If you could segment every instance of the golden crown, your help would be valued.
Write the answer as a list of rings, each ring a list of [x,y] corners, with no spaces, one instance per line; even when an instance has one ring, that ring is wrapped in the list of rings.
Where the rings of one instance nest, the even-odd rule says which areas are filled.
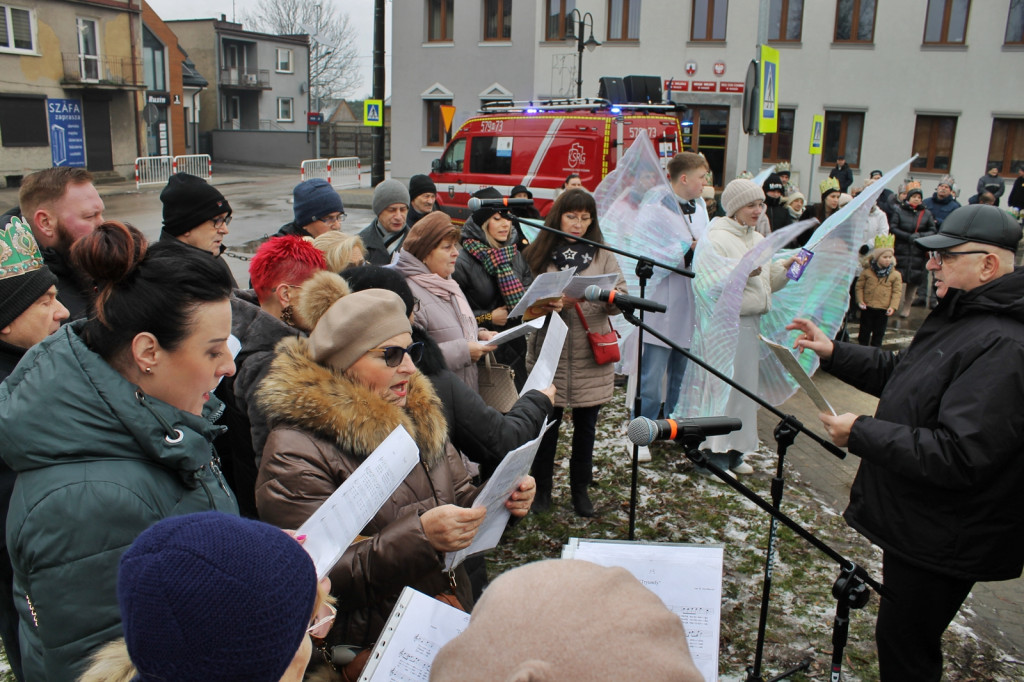
[[[838,191],[840,190],[838,179],[830,177],[823,180],[819,185],[819,192],[823,195],[827,192],[833,190]]]
[[[895,242],[895,235],[890,234],[886,235],[877,235],[874,239],[874,248],[894,248]]]
[[[9,222],[0,229],[0,279],[21,275],[31,271],[40,269],[43,265],[43,259],[38,246],[27,223],[19,217],[13,215]]]

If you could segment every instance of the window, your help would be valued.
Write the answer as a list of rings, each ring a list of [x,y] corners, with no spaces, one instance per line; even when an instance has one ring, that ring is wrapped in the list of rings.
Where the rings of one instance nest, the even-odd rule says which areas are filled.
[[[795,110],[780,108],[778,115],[778,132],[764,135],[762,160],[767,163],[773,163],[783,161],[790,161],[792,157],[792,148],[795,117]]]
[[[511,39],[511,12],[512,0],[484,0],[484,27],[483,36],[484,40],[497,40],[506,41]]]
[[[511,154],[499,154],[497,136],[479,136],[472,138],[470,152],[470,173],[477,173],[509,175],[511,171]]]
[[[34,18],[31,10],[13,7],[5,5],[0,5],[0,51],[23,52],[34,52]]]
[[[287,97],[277,98],[277,121],[293,121],[293,98]]]
[[[913,162],[912,169],[924,172],[949,173],[951,166],[951,158],[956,130],[957,118],[953,116],[918,115],[916,123],[913,141],[912,154],[916,154],[920,157]]]
[[[143,54],[144,78],[147,90],[160,91],[167,91],[165,72],[165,52],[164,45],[147,27],[143,25]]]
[[[36,96],[22,96],[6,94],[0,94],[0,139],[3,147],[49,147],[45,98]]]
[[[464,159],[466,138],[462,137],[457,139],[446,151],[440,162],[439,172],[463,172],[464,168]]]
[[[840,153],[844,155],[848,165],[852,168],[859,168],[862,132],[864,123],[864,114],[855,112],[835,112],[826,111],[824,141],[821,160],[822,164],[834,164]]]
[[[769,41],[796,42],[801,40],[803,5],[803,0],[771,0],[769,10]]]
[[[876,13],[876,0],[837,0],[834,41],[848,43],[872,43]]]
[[[545,38],[547,40],[564,40],[566,36],[566,31],[567,17],[575,8],[575,0],[547,0],[547,8]]]
[[[100,73],[99,62],[98,29],[96,20],[78,17],[77,21],[79,53],[80,75],[82,80],[98,81]]]
[[[1017,168],[1024,166],[1024,119],[995,118],[993,123],[987,162],[991,164],[999,164],[1001,175],[1015,174]]]
[[[1024,44],[1024,0],[1011,0],[1007,22],[1006,31],[1004,41],[1005,44]]]
[[[445,125],[441,107],[452,105],[452,99],[430,99],[425,102],[426,110],[426,144],[428,147],[439,146],[444,146],[447,141],[447,130]]]
[[[427,0],[427,11],[428,15],[427,26],[427,42],[448,42],[453,40],[453,8],[454,0]]]
[[[641,5],[641,0],[609,0],[608,25],[608,40],[639,40],[639,29]]]
[[[970,0],[929,0],[926,14],[924,44],[963,44],[965,40]]]
[[[293,50],[288,49],[276,48],[276,72],[281,73],[294,73],[293,58]]]
[[[692,5],[691,28],[691,41],[724,41],[726,37],[726,25],[728,0],[694,0]]]

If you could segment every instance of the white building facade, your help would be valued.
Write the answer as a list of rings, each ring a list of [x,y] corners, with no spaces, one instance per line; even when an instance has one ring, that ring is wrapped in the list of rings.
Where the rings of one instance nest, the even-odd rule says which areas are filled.
[[[827,176],[840,152],[845,155],[859,185],[873,169],[887,169],[919,153],[912,173],[929,192],[943,175],[953,173],[967,198],[991,162],[1010,181],[1024,157],[1024,0],[769,0],[767,44],[779,51],[779,133],[763,137],[762,165],[790,160],[794,179],[815,203],[817,183]],[[564,39],[566,27],[585,17],[584,38],[592,36],[601,45],[583,52],[582,97],[597,97],[600,76],[657,75],[665,99],[684,104],[684,146],[702,151],[709,159],[719,188],[747,167],[749,136],[742,131],[743,84],[749,62],[756,57],[759,3],[753,0],[415,0],[393,15],[392,100],[392,170],[396,178],[429,171],[431,161],[441,155],[447,137],[439,106],[455,105],[452,133],[488,99],[536,100],[577,95],[578,42]],[[813,116],[825,117],[824,145],[820,156],[808,154]]]

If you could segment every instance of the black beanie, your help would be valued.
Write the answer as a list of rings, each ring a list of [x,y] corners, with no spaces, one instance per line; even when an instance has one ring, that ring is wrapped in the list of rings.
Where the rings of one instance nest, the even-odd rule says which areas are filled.
[[[784,188],[781,178],[778,173],[771,173],[764,182],[762,188],[764,192],[773,191],[777,191],[782,192]]]
[[[410,200],[414,199],[421,194],[430,193],[436,194],[436,187],[434,182],[426,175],[422,174],[418,174],[411,177],[409,181],[409,192]]]
[[[163,230],[176,238],[210,219],[225,213],[231,214],[232,210],[227,200],[218,190],[199,177],[184,173],[172,175],[160,196],[163,206]]]
[[[477,226],[482,228],[484,224],[494,215],[500,213],[507,214],[508,208],[483,207],[472,214],[472,220]],[[485,187],[472,194],[472,197],[483,199],[504,199],[502,193],[493,187]]]

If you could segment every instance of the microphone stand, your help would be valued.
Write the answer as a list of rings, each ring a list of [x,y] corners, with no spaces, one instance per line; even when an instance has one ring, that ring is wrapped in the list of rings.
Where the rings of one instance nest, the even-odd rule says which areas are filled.
[[[771,482],[772,510],[767,510],[771,514],[768,541],[766,552],[763,586],[754,664],[748,668],[746,682],[764,682],[761,672],[766,627],[775,557],[775,545],[777,537],[777,518],[782,515],[780,509],[783,490],[783,475],[785,454],[799,433],[803,433],[838,458],[844,459],[847,453],[809,430],[792,415],[785,414],[731,378],[726,376],[694,355],[646,325],[629,311],[623,311],[624,318],[632,324],[644,330],[684,355],[691,361],[779,417],[780,421],[774,431],[778,453],[776,473]],[[697,459],[687,451],[686,456],[693,462],[710,470],[742,493],[732,478],[724,473],[720,468],[703,464],[708,459],[701,453]],[[772,679],[783,679],[801,670],[805,670],[811,663],[807,659],[798,666]],[[833,667],[842,663],[833,659]],[[837,610],[837,621],[840,616]],[[860,608],[861,604],[852,608]]]
[[[606,244],[602,244],[580,237],[573,237],[574,240],[627,257],[637,261],[635,272],[639,280],[639,297],[644,298],[647,281],[653,274],[655,266],[692,278],[695,274],[690,270],[662,263]],[[632,444],[631,488],[629,511],[628,538],[631,541],[635,539],[636,512],[638,496],[639,458],[639,445]],[[639,417],[642,401],[641,397],[642,387],[643,334],[646,327],[643,323],[644,310],[641,310],[638,331],[636,358],[636,390],[634,398],[633,415]],[[530,226],[565,237],[565,233],[559,229],[552,228],[539,221],[513,216],[512,221],[517,224],[521,222]],[[624,312],[629,306],[624,304],[615,303]]]

